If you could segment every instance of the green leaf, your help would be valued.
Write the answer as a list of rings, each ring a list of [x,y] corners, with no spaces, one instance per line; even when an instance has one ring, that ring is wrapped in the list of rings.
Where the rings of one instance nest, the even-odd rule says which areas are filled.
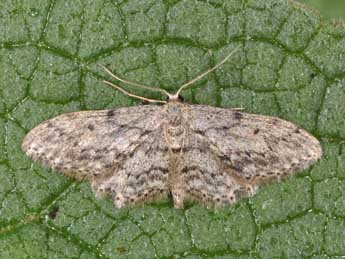
[[[305,257],[322,258],[345,255],[343,234],[345,230],[345,114],[345,32],[343,23],[324,20],[313,10],[295,2],[283,0],[220,0],[198,1],[193,0],[63,1],[24,0],[20,1],[3,0],[0,4],[0,228],[0,258],[242,258]],[[281,182],[263,186],[255,197],[244,200],[233,206],[220,209],[208,209],[196,204],[181,210],[173,209],[171,201],[130,209],[116,209],[109,198],[96,199],[88,183],[79,183],[32,162],[20,149],[22,139],[29,130],[44,120],[65,112],[127,106],[140,103],[101,83],[106,74],[96,65],[104,64],[121,77],[171,91],[215,64],[237,46],[242,47],[226,64],[182,94],[188,102],[225,107],[243,107],[245,111],[277,116],[295,122],[314,134],[322,141],[324,152],[322,160],[309,170]],[[166,98],[153,93],[135,89],[131,90],[151,98]]]
[[[298,0],[298,1],[308,5],[312,6],[321,12],[324,17],[330,19],[335,19],[344,18],[345,16],[345,2],[342,0]]]

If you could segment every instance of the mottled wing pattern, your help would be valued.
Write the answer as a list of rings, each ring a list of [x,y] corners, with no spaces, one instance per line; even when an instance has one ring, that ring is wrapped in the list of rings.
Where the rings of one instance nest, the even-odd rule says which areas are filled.
[[[209,142],[192,132],[188,132],[188,137],[185,141],[183,152],[183,156],[180,160],[179,169],[183,189],[180,200],[198,201],[208,205],[230,204],[236,202],[240,197],[253,195],[255,191],[252,186],[245,181],[240,177],[238,177],[235,171],[230,167],[223,163],[222,159],[214,152],[209,148]],[[175,207],[183,207],[183,203],[179,204],[175,204]]]
[[[185,105],[176,103],[170,106],[142,106],[99,111],[89,111],[64,114],[44,122],[32,130],[25,138],[22,145],[24,151],[35,160],[77,179],[87,179],[92,182],[92,186],[98,195],[106,194],[111,195],[117,207],[130,206],[166,197],[171,191],[174,201],[174,206],[180,208],[186,200],[195,200],[207,204],[224,204],[236,202],[240,197],[253,195],[260,182],[283,177],[306,168],[321,157],[322,151],[318,140],[304,130],[290,122],[274,117],[244,113],[240,111],[195,105]]]
[[[208,148],[222,164],[228,168],[224,171],[230,170],[230,176],[235,179],[240,179],[255,187],[258,182],[280,178],[306,168],[321,157],[322,151],[319,141],[310,134],[293,123],[274,117],[246,113],[235,110],[218,108],[199,105],[191,105],[186,108],[190,111],[184,113],[191,131],[201,139],[208,143]]]
[[[168,180],[169,176],[169,160],[168,147],[164,139],[163,130],[153,132],[146,138],[141,139],[140,143],[130,155],[115,169],[116,172],[106,179],[102,179],[93,182],[93,187],[101,194],[103,193],[111,195],[117,207],[128,207],[140,204],[163,199],[167,197],[169,192]]]
[[[165,177],[161,175],[156,177],[155,173],[166,173],[168,169],[167,157],[168,153],[162,149],[158,151],[155,146],[162,144],[164,138],[158,136],[161,132],[160,125],[163,120],[161,111],[163,107],[146,105],[146,106],[123,108],[108,110],[75,112],[58,116],[43,123],[34,128],[24,139],[22,147],[28,156],[48,166],[74,178],[92,180],[93,187],[99,194],[104,193],[111,194],[119,207],[131,199],[133,204],[139,202],[140,198],[137,194],[153,197],[157,192],[161,193],[164,186]],[[160,181],[159,186],[163,186],[158,191],[154,185],[148,186],[144,184],[140,190],[134,190],[131,186],[138,182],[146,181],[146,178],[155,178]],[[148,156],[144,154],[150,149],[155,149],[156,151]],[[115,184],[111,189],[109,183]],[[116,185],[117,192],[113,191]],[[117,178],[116,183],[112,181]]]

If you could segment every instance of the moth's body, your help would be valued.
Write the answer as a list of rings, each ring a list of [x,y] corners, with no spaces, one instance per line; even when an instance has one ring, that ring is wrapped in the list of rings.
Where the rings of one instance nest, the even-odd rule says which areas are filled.
[[[87,111],[64,114],[40,124],[27,135],[23,143],[23,148],[30,157],[68,175],[78,179],[87,179],[92,182],[92,186],[98,195],[109,194],[117,207],[132,206],[155,200],[163,199],[171,192],[175,208],[182,208],[186,200],[199,201],[205,204],[230,204],[242,197],[254,195],[259,183],[285,176],[306,168],[312,163],[319,159],[322,153],[319,142],[307,132],[290,122],[273,117],[243,113],[237,110],[224,109],[199,105],[189,105],[174,100],[162,106],[149,105],[98,111]]]

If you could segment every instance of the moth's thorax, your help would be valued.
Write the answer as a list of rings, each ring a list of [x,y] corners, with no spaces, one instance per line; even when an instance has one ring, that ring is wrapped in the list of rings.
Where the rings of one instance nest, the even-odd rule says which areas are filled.
[[[185,106],[183,103],[174,101],[172,102],[168,102],[166,105],[166,113],[167,123],[172,126],[178,126],[182,124],[183,120],[183,111]]]
[[[171,102],[167,104],[167,122],[165,125],[165,135],[167,143],[172,150],[179,150],[182,148],[184,140],[185,134],[185,127],[183,119],[183,113],[185,105],[179,102]]]

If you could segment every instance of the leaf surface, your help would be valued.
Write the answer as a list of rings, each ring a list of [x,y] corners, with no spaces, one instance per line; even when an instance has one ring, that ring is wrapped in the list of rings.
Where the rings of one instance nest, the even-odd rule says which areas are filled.
[[[345,229],[345,84],[345,31],[343,23],[324,20],[312,9],[290,1],[280,0],[221,0],[199,1],[189,0],[67,1],[57,0],[49,1],[31,0],[15,1],[5,0],[0,3],[0,237],[0,258],[218,258],[244,258],[305,257],[322,258],[345,255],[345,242],[343,236]],[[193,204],[182,210],[173,209],[171,201],[132,209],[116,209],[110,199],[96,199],[88,183],[78,183],[32,162],[20,149],[22,139],[29,130],[44,120],[65,112],[127,106],[141,104],[100,82],[107,76],[97,64],[105,64],[115,73],[126,79],[175,91],[179,86],[218,62],[237,46],[242,47],[227,63],[183,93],[188,102],[224,107],[243,107],[245,111],[276,116],[295,122],[311,132],[321,140],[324,151],[323,159],[311,169],[282,182],[263,186],[258,195],[227,208],[212,210]],[[152,98],[166,98],[154,93],[130,88],[137,93]]]

